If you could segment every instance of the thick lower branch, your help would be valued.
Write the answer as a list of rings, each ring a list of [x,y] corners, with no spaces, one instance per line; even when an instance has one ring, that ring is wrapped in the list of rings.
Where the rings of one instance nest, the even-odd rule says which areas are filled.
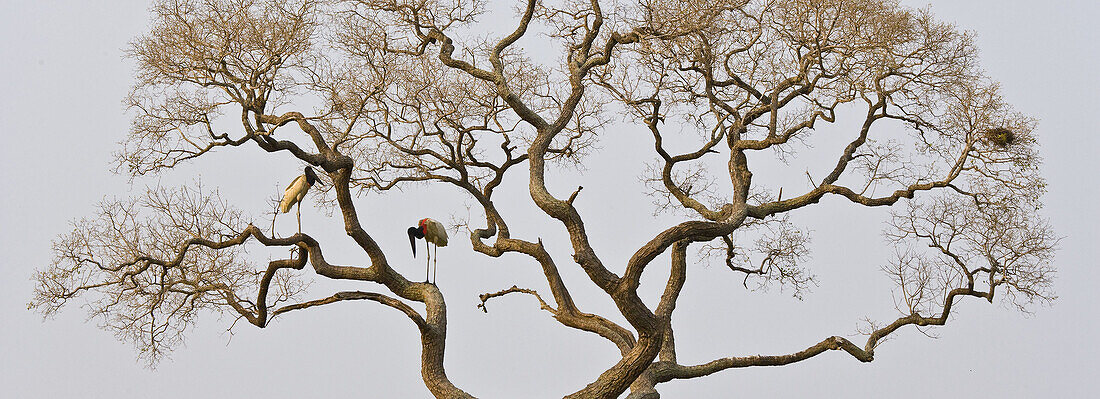
[[[640,332],[638,341],[631,350],[618,362],[599,376],[595,381],[589,384],[583,389],[567,396],[568,399],[614,398],[623,392],[640,376],[647,370],[658,353],[663,341],[663,331],[658,329],[656,334],[648,333],[644,330]]]

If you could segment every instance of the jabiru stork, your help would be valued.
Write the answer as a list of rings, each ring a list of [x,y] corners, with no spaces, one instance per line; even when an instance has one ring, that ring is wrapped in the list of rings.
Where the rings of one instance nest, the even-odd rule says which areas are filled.
[[[433,243],[436,248],[436,263],[438,256],[438,247],[448,245],[448,237],[445,228],[442,223],[429,218],[419,220],[417,227],[411,227],[407,230],[414,257],[416,256],[415,244],[415,240],[419,238],[425,239],[427,256],[426,273],[425,283],[429,282],[428,277],[432,264],[432,258],[430,250]],[[433,285],[437,271],[437,264],[435,270],[436,273],[432,273]]]
[[[305,195],[312,186],[317,180],[317,176],[311,167],[307,166],[304,170],[303,174],[294,179],[286,189],[283,197],[279,204],[279,213],[285,213],[289,212],[290,208],[297,205],[297,211],[298,233],[301,233],[300,214],[300,204]],[[273,223],[273,235],[274,233],[274,221]]]

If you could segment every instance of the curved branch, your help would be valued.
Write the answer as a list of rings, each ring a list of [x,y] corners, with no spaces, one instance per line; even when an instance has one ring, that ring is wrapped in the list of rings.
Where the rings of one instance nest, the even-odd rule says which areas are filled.
[[[408,305],[397,299],[382,294],[369,292],[355,291],[343,291],[326,298],[285,306],[279,308],[273,311],[272,317],[291,311],[303,309],[348,300],[371,300],[396,309],[406,314],[422,331],[430,328],[421,315]]]
[[[686,221],[664,230],[636,251],[627,264],[627,268],[620,285],[619,290],[636,291],[644,268],[655,258],[666,250],[673,244],[683,240],[687,240],[696,242],[709,241],[715,238],[729,234],[742,224],[746,214],[742,212],[740,216],[736,216],[725,222],[693,221]]]
[[[515,285],[507,289],[492,293],[484,293],[479,296],[481,303],[476,306],[485,313],[487,312],[486,302],[490,299],[513,293],[522,293],[530,295],[536,298],[540,305],[540,309],[548,311],[552,314],[557,315],[557,310],[549,306],[535,290],[522,288]]]
[[[784,355],[763,355],[721,358],[704,364],[692,366],[684,366],[669,362],[659,362],[654,365],[654,372],[655,380],[660,383],[667,382],[674,379],[685,379],[701,377],[732,368],[738,368],[762,366],[780,366],[805,360],[830,350],[843,350],[862,362],[869,362],[873,360],[871,353],[864,351],[843,337],[833,336],[822,341],[801,351]]]
[[[513,252],[522,253],[530,256],[540,263],[545,277],[558,307],[554,309],[543,302],[543,309],[550,310],[556,320],[569,327],[597,334],[607,339],[616,345],[622,354],[629,353],[636,341],[632,333],[619,325],[601,316],[580,311],[574,302],[558,271],[556,264],[547,252],[541,242],[533,243],[517,239],[499,237],[491,248],[482,242],[476,232],[471,234],[475,250],[494,257],[498,257],[507,252]],[[480,306],[484,310],[484,305]]]
[[[721,358],[701,365],[685,366],[677,364],[673,361],[661,361],[654,364],[651,370],[657,383],[678,379],[685,379],[701,377],[732,368],[739,368],[763,366],[780,366],[806,360],[829,350],[843,350],[862,362],[870,362],[874,360],[874,350],[881,340],[890,334],[907,325],[923,326],[936,325],[945,325],[956,297],[961,296],[971,296],[986,299],[992,299],[992,290],[988,293],[965,288],[955,288],[948,293],[940,315],[936,317],[925,317],[915,313],[899,318],[889,325],[871,332],[864,347],[860,348],[843,337],[833,336],[803,350],[795,353],[783,355],[763,355]]]
[[[321,154],[328,155],[333,153],[333,149],[325,142],[319,130],[309,122],[307,118],[299,112],[287,112],[280,116],[268,115],[257,115],[257,118],[260,122],[273,125],[277,128],[291,122],[296,122],[301,130],[309,135],[317,149]]]

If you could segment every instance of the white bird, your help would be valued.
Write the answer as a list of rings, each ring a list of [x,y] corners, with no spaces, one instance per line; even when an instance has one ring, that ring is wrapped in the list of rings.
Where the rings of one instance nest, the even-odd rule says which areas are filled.
[[[302,174],[292,181],[285,191],[282,199],[279,204],[279,213],[287,213],[293,206],[298,205],[297,210],[298,232],[301,233],[300,214],[300,204],[305,195],[312,186],[317,181],[317,177],[312,168],[307,166]],[[273,223],[273,231],[274,229],[274,221]]]
[[[425,283],[428,283],[428,273],[432,265],[431,244],[434,244],[436,248],[436,258],[438,258],[438,247],[448,245],[448,237],[444,226],[439,222],[429,218],[419,220],[417,227],[411,227],[407,230],[414,257],[416,256],[415,243],[415,239],[422,238],[426,240],[426,250],[428,254],[426,269],[426,276]],[[432,273],[432,279],[434,283],[436,273]],[[437,266],[435,270],[437,273]]]

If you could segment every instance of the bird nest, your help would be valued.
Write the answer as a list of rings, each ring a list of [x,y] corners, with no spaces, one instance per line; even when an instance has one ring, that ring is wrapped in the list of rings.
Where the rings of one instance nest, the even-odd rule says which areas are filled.
[[[991,143],[997,147],[1004,148],[1012,144],[1017,140],[1014,132],[1007,128],[999,127],[987,130],[984,132],[984,136],[987,142]]]

